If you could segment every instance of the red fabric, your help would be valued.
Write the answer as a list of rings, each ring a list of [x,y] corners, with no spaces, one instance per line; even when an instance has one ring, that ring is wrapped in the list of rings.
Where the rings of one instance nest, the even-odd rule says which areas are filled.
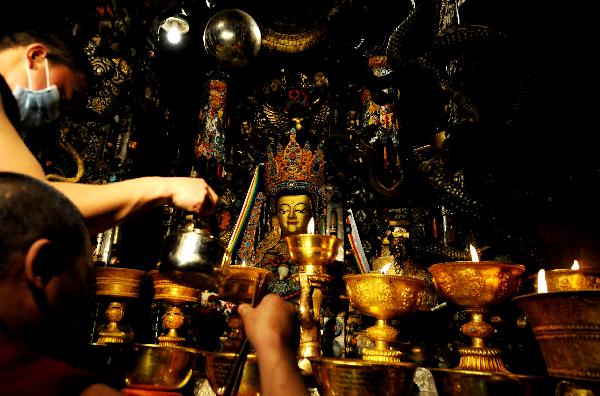
[[[23,343],[0,332],[0,396],[49,396],[78,395],[88,386],[96,382],[95,375],[91,372],[76,368],[62,361],[35,354]]]

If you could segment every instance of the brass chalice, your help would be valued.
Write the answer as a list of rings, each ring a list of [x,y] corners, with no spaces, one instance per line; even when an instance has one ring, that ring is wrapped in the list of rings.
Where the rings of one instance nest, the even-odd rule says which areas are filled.
[[[290,259],[298,264],[298,271],[293,278],[301,284],[301,292],[298,313],[301,325],[300,330],[300,340],[298,354],[299,358],[311,358],[320,356],[320,310],[323,298],[323,288],[333,280],[332,276],[327,273],[327,269],[335,260],[341,240],[337,237],[317,234],[298,234],[284,237],[290,254]]]
[[[380,362],[400,362],[402,353],[396,350],[391,349],[390,344],[396,341],[398,332],[395,328],[389,325],[389,320],[417,310],[421,301],[426,284],[423,280],[396,275],[373,273],[367,274],[347,275],[343,278],[346,283],[346,290],[351,303],[359,312],[376,318],[376,325],[368,328],[366,333],[375,341],[375,349],[365,348],[363,352],[363,359]]]
[[[483,316],[489,307],[502,303],[514,296],[518,290],[521,274],[526,270],[524,266],[516,264],[509,264],[492,261],[458,261],[433,265],[428,268],[432,274],[435,287],[441,296],[459,306],[464,307],[471,316],[471,320],[461,326],[461,332],[471,338],[471,347],[460,347],[460,360],[457,369],[490,372],[508,372],[501,358],[499,349],[485,346],[485,339],[493,335],[497,331],[494,327],[484,321]]]
[[[163,327],[167,330],[166,334],[162,334],[158,339],[159,345],[166,346],[182,346],[185,342],[185,338],[178,335],[177,330],[181,328],[185,321],[185,316],[182,307],[183,305],[198,302],[200,295],[200,290],[174,282],[170,277],[156,270],[151,270],[150,274],[153,280],[154,292],[154,301],[169,304],[162,316],[162,321]]]
[[[114,267],[98,267],[94,269],[95,287],[95,293],[97,297],[110,301],[104,315],[108,318],[108,325],[103,329],[98,332],[97,344],[115,344],[124,343],[130,339],[133,335],[127,333],[120,328],[120,323],[125,315],[127,303],[126,301],[134,299],[138,297],[140,293],[141,283],[146,275],[145,271],[134,269]]]
[[[240,265],[231,265],[226,276],[219,289],[219,298],[236,304],[245,303],[251,303],[255,300],[255,296],[260,296],[274,276],[272,272],[268,270],[260,268]],[[244,338],[243,325],[240,317],[235,309],[229,316],[228,321],[232,331],[229,337],[223,343],[224,351],[236,350]]]

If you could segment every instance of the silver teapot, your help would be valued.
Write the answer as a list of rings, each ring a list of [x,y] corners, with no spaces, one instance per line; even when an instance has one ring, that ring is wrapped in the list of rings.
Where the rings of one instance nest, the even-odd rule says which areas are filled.
[[[187,215],[184,225],[176,232],[168,235],[165,240],[158,262],[158,270],[174,282],[199,289],[216,291],[225,276],[230,261],[230,257],[222,243],[208,231],[199,227],[193,215]]]

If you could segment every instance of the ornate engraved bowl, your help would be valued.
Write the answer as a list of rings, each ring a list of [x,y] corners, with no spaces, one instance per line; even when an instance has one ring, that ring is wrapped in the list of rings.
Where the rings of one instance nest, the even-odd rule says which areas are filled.
[[[139,296],[141,283],[147,272],[134,269],[113,267],[97,267],[94,269],[95,281],[95,293],[99,296],[122,297],[136,298]]]
[[[190,302],[197,302],[200,296],[201,292],[200,290],[191,287],[176,283],[169,277],[157,270],[153,270],[149,272],[153,280],[154,290],[154,300],[169,302],[174,304]]]
[[[284,238],[287,244],[291,260],[299,265],[298,271],[309,275],[325,273],[325,267],[333,263],[338,251],[338,248],[341,243],[340,239],[334,236],[329,236],[317,234],[300,234],[288,236]]]
[[[338,395],[351,396],[376,395],[388,396],[407,395],[411,394],[414,374],[417,366],[413,363],[378,363],[357,359],[316,358],[310,360],[320,395],[325,396],[334,396]]]
[[[349,298],[353,306],[360,312],[366,315],[372,316],[378,319],[390,319],[398,317],[405,313],[415,311],[420,303],[421,295],[425,286],[425,282],[414,278],[395,275],[368,273],[369,274],[346,275],[343,278],[346,283],[346,290]]]
[[[475,395],[498,396],[504,396],[508,395],[515,396],[546,395],[550,395],[554,394],[555,382],[546,377],[520,375],[508,373],[490,373],[474,371],[450,369],[434,368],[430,368],[436,387],[439,396],[470,396]]]
[[[548,372],[551,376],[600,381],[600,290],[582,290],[580,291],[561,291],[530,294],[516,297],[512,300],[523,309],[532,327],[535,337],[538,342],[547,367]]]
[[[218,394],[219,390],[223,388],[227,380],[227,375],[232,364],[235,358],[235,352],[213,352],[201,351],[201,356],[204,360],[205,371],[210,385],[214,392]],[[244,365],[242,376],[238,390],[237,396],[260,396],[260,380],[258,362],[255,354],[249,354]]]
[[[470,321],[462,325],[460,329],[463,334],[471,338],[471,346],[459,348],[460,354],[460,361],[457,369],[490,372],[509,373],[502,360],[500,349],[487,347],[485,340],[496,333],[496,329],[490,324],[485,321],[484,316],[488,307],[494,305],[502,303],[516,294],[520,284],[520,277],[526,268],[522,265],[501,263],[493,261],[474,262],[470,261],[455,262],[436,264],[429,267],[437,291],[443,298],[463,307],[470,315]]]
[[[219,290],[219,297],[223,299],[234,303],[251,302],[255,290],[261,290],[264,285],[271,281],[274,276],[272,272],[261,268],[235,265],[229,266],[226,278]]]
[[[396,275],[391,275],[372,273],[367,274],[349,275],[343,277],[346,283],[346,290],[351,303],[357,310],[363,314],[375,317],[377,320],[375,325],[367,328],[367,334],[375,343],[375,348],[363,348],[363,359],[380,362],[401,362],[402,353],[391,348],[391,344],[395,342],[399,332],[388,323],[389,320],[417,310],[421,302],[426,283],[418,279]]]
[[[600,290],[600,269],[589,269],[581,269],[577,270],[565,269],[546,270],[545,275],[548,292],[558,291],[579,290]],[[535,291],[537,289],[537,274],[532,276]]]
[[[167,346],[162,346],[150,344],[133,344],[125,360],[126,367],[125,382],[129,388],[163,391],[174,390],[182,388],[190,379],[195,362],[199,352],[198,350],[190,348]]]
[[[498,304],[512,297],[517,293],[520,282],[520,275],[526,270],[524,266],[516,264],[509,264],[492,261],[473,262],[469,261],[458,261],[431,265],[428,269],[432,274],[436,289],[443,298],[463,307],[482,308]]]

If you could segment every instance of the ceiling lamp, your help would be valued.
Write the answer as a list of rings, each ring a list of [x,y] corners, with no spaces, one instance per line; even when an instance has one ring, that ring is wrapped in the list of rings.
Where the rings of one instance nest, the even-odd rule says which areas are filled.
[[[166,38],[169,43],[173,45],[177,45],[181,42],[182,36],[189,32],[189,23],[186,19],[188,15],[183,9],[181,12],[173,16],[167,17],[163,22],[160,27],[159,32],[160,34],[160,28],[166,32]]]

